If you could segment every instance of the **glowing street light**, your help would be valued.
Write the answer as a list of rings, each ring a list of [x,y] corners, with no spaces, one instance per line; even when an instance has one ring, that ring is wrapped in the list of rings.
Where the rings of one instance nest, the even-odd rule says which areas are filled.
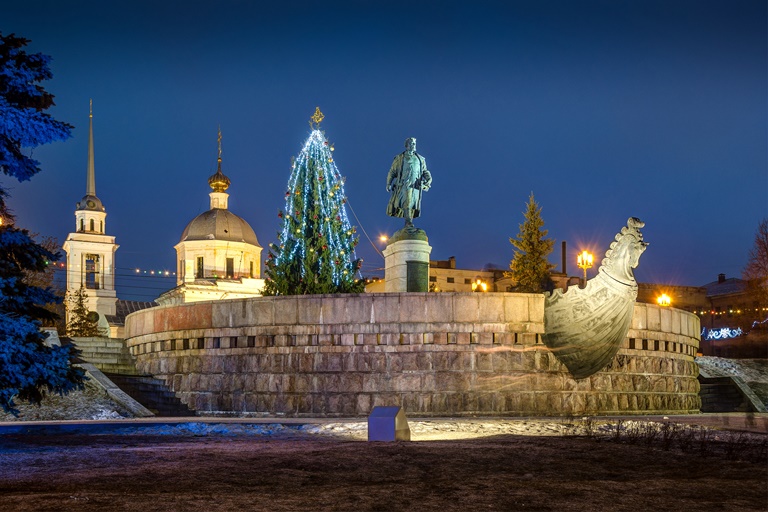
[[[478,277],[475,281],[473,281],[471,286],[473,292],[487,292],[488,285],[482,279]]]
[[[584,270],[584,274],[583,285],[585,288],[587,280],[587,270],[593,266],[593,255],[585,250],[577,256],[577,266]]]
[[[388,241],[388,236],[384,234],[382,234],[381,236],[380,234],[379,240],[380,242],[385,243]]]
[[[662,293],[657,299],[657,303],[661,306],[670,306],[671,302],[671,298],[666,294]]]

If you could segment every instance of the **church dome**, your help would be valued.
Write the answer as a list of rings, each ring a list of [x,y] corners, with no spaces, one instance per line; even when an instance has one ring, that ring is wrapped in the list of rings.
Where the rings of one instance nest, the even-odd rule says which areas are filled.
[[[180,242],[196,240],[216,240],[236,242],[243,242],[260,247],[255,233],[251,227],[245,220],[226,209],[214,208],[199,215],[190,222],[183,231]]]
[[[105,209],[100,199],[94,195],[86,195],[77,203],[76,208],[78,210],[86,210],[102,212],[106,210]]]
[[[214,192],[225,192],[228,188],[231,182],[229,178],[221,172],[221,158],[219,158],[217,172],[213,175],[209,177],[208,181],[209,185]]]

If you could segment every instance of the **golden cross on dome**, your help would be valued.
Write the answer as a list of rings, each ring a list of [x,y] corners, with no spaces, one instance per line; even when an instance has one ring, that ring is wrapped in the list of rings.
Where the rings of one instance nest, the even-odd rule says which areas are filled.
[[[324,116],[320,110],[317,106],[315,112],[312,117],[311,115],[311,119],[317,126],[324,118]]]
[[[222,150],[221,147],[221,142],[222,138],[220,126],[218,128],[218,135],[217,139],[218,145],[218,160],[221,161]]]

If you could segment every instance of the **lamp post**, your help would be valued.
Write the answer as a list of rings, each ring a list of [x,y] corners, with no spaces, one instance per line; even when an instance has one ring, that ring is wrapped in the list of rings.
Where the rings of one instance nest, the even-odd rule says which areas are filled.
[[[477,277],[472,283],[471,287],[473,292],[486,292],[487,290],[487,284],[479,277]]]
[[[577,266],[584,270],[583,286],[581,287],[586,287],[587,277],[587,270],[593,266],[593,255],[585,250],[577,256]]]

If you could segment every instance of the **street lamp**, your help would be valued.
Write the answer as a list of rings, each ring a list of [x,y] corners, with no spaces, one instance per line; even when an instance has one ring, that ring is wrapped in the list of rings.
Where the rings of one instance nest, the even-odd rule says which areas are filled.
[[[584,270],[583,288],[586,286],[587,278],[587,270],[593,266],[593,255],[585,250],[577,256],[577,266]]]
[[[486,292],[487,290],[487,285],[481,278],[477,277],[472,283],[471,285],[473,293],[474,292]]]
[[[671,302],[671,298],[666,294],[662,293],[657,299],[657,303],[661,306],[670,306]]]

